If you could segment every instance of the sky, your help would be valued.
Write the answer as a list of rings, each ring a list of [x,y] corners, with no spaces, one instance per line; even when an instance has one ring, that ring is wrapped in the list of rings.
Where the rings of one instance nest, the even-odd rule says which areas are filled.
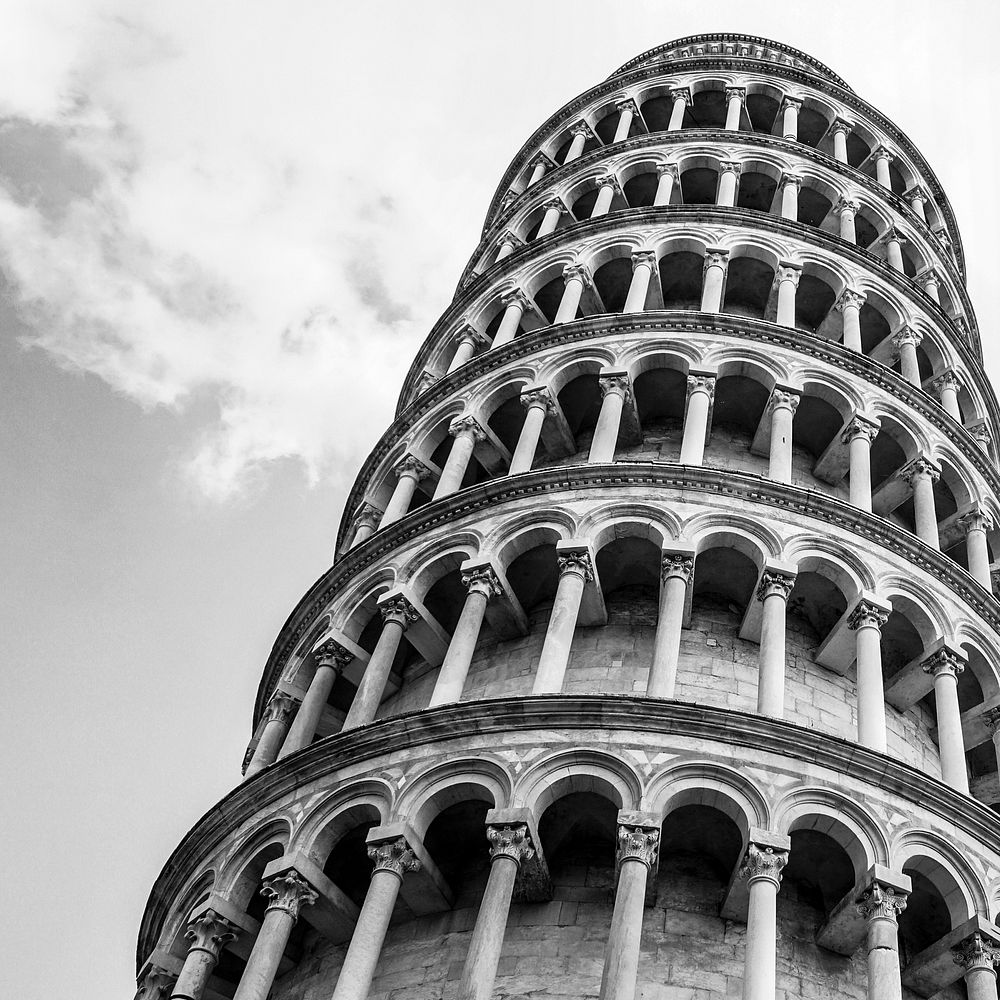
[[[638,53],[673,38],[703,31],[741,31],[777,39],[818,57],[903,129],[922,151],[949,194],[962,232],[989,373],[999,373],[997,266],[996,20],[992,2],[753,2],[458,2],[339,4],[212,0],[145,4],[92,0],[0,0],[0,494],[0,554],[8,581],[0,599],[4,643],[2,871],[0,994],[22,998],[132,996],[135,940],[148,892],[167,856],[197,819],[238,782],[258,679],[277,631],[300,596],[330,564],[338,521],[355,471],[389,421],[407,364],[451,295],[476,242],[496,183],[521,144],[548,115]]]

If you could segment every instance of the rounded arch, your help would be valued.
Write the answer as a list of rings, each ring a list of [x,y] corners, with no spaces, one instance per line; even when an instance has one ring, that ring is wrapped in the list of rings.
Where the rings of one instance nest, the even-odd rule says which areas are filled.
[[[210,896],[216,887],[217,875],[215,868],[211,867],[202,871],[188,882],[182,890],[177,893],[162,927],[159,937],[160,946],[169,951],[173,946],[181,941],[193,910]]]
[[[285,854],[291,840],[293,824],[287,817],[280,816],[264,819],[258,826],[241,837],[222,867],[217,885],[219,893],[241,909],[245,909],[251,901],[267,863]]]
[[[514,801],[531,809],[534,816],[538,819],[555,800],[573,792],[592,792],[607,799],[620,810],[635,810],[641,801],[641,782],[636,772],[622,760],[600,751],[578,749],[559,752],[540,761],[528,770],[516,784],[514,790]]]
[[[802,535],[788,539],[783,554],[783,559],[796,565],[800,573],[812,572],[824,577],[839,587],[849,602],[863,590],[872,590],[875,586],[875,575],[856,554],[854,549],[831,538],[812,535]]]
[[[539,545],[553,544],[570,539],[576,534],[576,520],[570,512],[559,508],[544,508],[540,510],[522,512],[501,523],[487,539],[482,551],[495,553],[501,565],[505,567],[522,554]]]
[[[882,577],[877,581],[876,589],[880,597],[891,605],[893,609],[907,619],[916,631],[925,648],[941,636],[947,634],[950,630],[948,626],[949,617],[938,598],[918,583],[910,579],[891,575]]]
[[[1000,694],[1000,650],[990,633],[964,618],[958,622],[954,634],[954,642],[959,646],[978,655],[969,657],[968,668],[972,671],[982,690],[984,701],[992,700]]]
[[[400,573],[400,581],[409,583],[416,597],[421,601],[436,582],[449,573],[457,571],[463,562],[477,555],[481,547],[481,536],[475,530],[463,530],[435,540],[425,546],[414,555]]]
[[[356,639],[375,611],[377,599],[393,588],[397,582],[397,569],[390,565],[385,565],[355,581],[339,596],[331,617],[332,628],[342,631],[352,639]]]
[[[618,539],[627,537],[647,539],[660,547],[679,536],[679,519],[669,511],[655,505],[637,502],[624,504],[613,502],[600,505],[589,511],[580,521],[578,532],[581,537],[591,539],[595,555],[608,544]]]
[[[390,784],[379,778],[368,778],[345,785],[325,796],[304,816],[291,842],[291,847],[302,851],[322,868],[334,847],[343,835],[362,822],[373,820],[378,824],[384,824],[391,814],[394,792]]]
[[[985,887],[961,854],[942,838],[933,832],[917,829],[910,829],[898,835],[893,842],[891,852],[894,867],[897,871],[914,870],[926,877],[942,896],[949,913],[953,929],[974,915],[987,916],[989,910]]]
[[[733,513],[717,511],[706,511],[694,515],[684,523],[683,534],[693,545],[696,552],[700,553],[714,547],[731,547],[745,555],[760,568],[767,559],[778,557],[784,546],[782,540],[775,531],[749,517]]]

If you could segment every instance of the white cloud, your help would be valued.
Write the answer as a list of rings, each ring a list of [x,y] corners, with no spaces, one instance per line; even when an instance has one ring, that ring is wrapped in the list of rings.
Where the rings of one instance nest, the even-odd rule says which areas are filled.
[[[190,443],[185,469],[207,495],[223,499],[238,491],[270,462],[288,457],[301,461],[309,478],[348,475],[387,421],[408,360],[443,304],[439,290],[457,275],[463,256],[431,221],[433,200],[446,181],[418,168],[400,141],[398,155],[373,155],[351,136],[363,134],[370,110],[358,102],[347,68],[327,56],[318,26],[259,4],[180,5],[147,10],[138,24],[127,6],[26,6],[15,12],[21,35],[54,54],[13,86],[13,72],[0,73],[0,105],[7,119],[0,156],[0,262],[32,342],[68,367],[94,373],[141,405],[181,408],[206,391],[217,401],[218,418]],[[430,202],[392,196],[425,184]],[[25,63],[0,46],[0,66]],[[215,48],[222,37],[228,42],[224,61]],[[443,127],[430,116],[420,127]],[[264,31],[255,17],[274,20]]]

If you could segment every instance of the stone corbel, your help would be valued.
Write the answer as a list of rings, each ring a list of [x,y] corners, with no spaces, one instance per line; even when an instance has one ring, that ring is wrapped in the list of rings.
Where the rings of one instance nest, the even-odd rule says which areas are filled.
[[[491,808],[486,815],[486,827],[524,827],[526,838],[533,852],[533,857],[520,862],[514,888],[513,901],[520,903],[533,903],[549,901],[552,897],[552,882],[534,817],[530,810],[524,807],[510,807],[506,808]]]
[[[751,454],[760,457],[765,457],[769,456],[772,428],[772,412],[775,401],[783,398],[787,395],[796,397],[795,405],[797,406],[797,400],[801,395],[801,389],[787,384],[777,383],[772,391],[771,395],[758,424],[751,446]]]
[[[495,561],[487,557],[476,557],[464,561],[459,568],[462,574],[469,574],[482,570],[490,571],[501,592],[486,604],[485,619],[494,633],[503,638],[509,638],[526,635],[529,629],[527,616],[519,600],[511,588],[502,567]]]
[[[595,557],[591,543],[584,539],[574,539],[557,543],[556,548],[557,559],[580,559],[586,562],[589,571],[577,620],[579,625],[584,626],[606,625],[607,621],[607,614],[602,591],[597,573]]]
[[[963,977],[964,970],[959,959],[962,946],[976,934],[993,948],[1000,944],[1000,928],[978,914],[945,935],[936,942],[912,957],[902,972],[901,984],[921,997],[930,998]]]
[[[758,828],[751,827],[744,848],[730,878],[720,911],[721,918],[741,923],[746,923],[749,905],[749,886],[744,874],[744,862],[754,848],[758,852],[788,853],[791,845],[790,836]]]
[[[755,597],[750,600],[744,615],[739,635],[741,639],[746,640],[760,644],[763,616],[763,602]],[[758,587],[767,574],[780,577],[794,583],[798,570],[795,564],[772,559],[766,561],[758,579]]]
[[[866,920],[858,909],[858,903],[874,884],[893,891],[895,895],[908,895],[912,888],[909,876],[892,870],[880,864],[874,864],[856,883],[833,908],[824,923],[817,932],[816,941],[821,948],[850,957],[864,941],[866,934]]]
[[[271,862],[265,867],[263,881],[293,871],[318,895],[311,905],[301,907],[299,916],[325,938],[334,943],[349,941],[359,914],[359,909],[323,872],[318,865],[301,852],[293,852]]]
[[[875,609],[886,616],[892,612],[891,605],[883,601],[872,592],[863,590],[853,605],[848,607],[820,646],[816,658],[817,663],[841,675],[846,675],[856,660],[856,635],[851,626],[851,622],[856,612],[863,606]]]
[[[405,821],[396,821],[370,829],[365,842],[370,845],[403,839],[413,854],[420,867],[408,871],[400,886],[400,895],[416,916],[448,910],[452,907],[454,900],[452,890],[424,846],[423,842]]]

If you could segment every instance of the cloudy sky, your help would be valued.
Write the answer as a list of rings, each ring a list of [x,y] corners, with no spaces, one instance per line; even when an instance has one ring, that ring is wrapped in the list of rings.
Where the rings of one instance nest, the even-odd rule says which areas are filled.
[[[1,993],[25,998],[129,996],[134,989],[134,943],[147,892],[166,857],[193,822],[238,780],[258,677],[274,636],[295,601],[328,564],[345,493],[362,458],[388,421],[407,361],[450,298],[499,176],[524,139],[549,113],[642,50],[696,31],[738,30],[777,38],[819,57],[901,126],[924,152],[952,199],[963,233],[989,370],[998,371],[995,239],[998,231],[995,22],[992,2],[737,2],[332,3],[189,0],[141,4],[92,0],[3,0],[0,39],[0,435],[5,487],[0,493],[0,542],[8,580],[1,602],[5,638],[3,880]]]

